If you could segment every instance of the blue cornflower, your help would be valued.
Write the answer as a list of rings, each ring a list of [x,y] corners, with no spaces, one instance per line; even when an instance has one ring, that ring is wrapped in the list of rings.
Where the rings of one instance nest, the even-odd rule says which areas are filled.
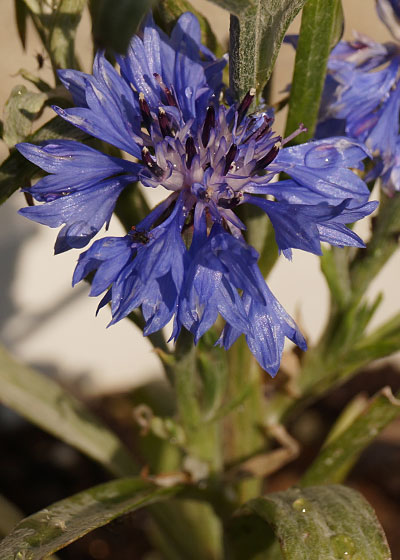
[[[367,177],[368,181],[380,176],[385,190],[389,193],[400,190],[400,136],[399,131],[400,95],[399,79],[400,75],[400,0],[377,0],[377,9],[379,17],[385,24],[396,41],[383,44],[378,43],[366,36],[356,33],[354,41],[342,41],[333,49],[328,62],[329,73],[326,84],[321,114],[321,122],[317,130],[317,137],[344,133],[365,143],[374,156],[374,167]]]
[[[221,74],[225,61],[216,59],[200,42],[200,29],[196,18],[188,12],[180,17],[169,38],[149,18],[140,37],[134,37],[126,56],[118,58],[120,75],[100,53],[96,57],[93,76],[70,70],[60,72],[60,77],[73,96],[77,107],[65,110],[54,108],[60,116],[86,132],[121,149],[135,158],[134,162],[109,156],[76,142],[56,140],[37,146],[22,144],[17,147],[28,159],[50,173],[29,190],[34,198],[44,204],[23,209],[21,214],[52,227],[63,226],[56,243],[56,252],[86,245],[105,223],[109,222],[117,198],[124,188],[138,179],[146,188],[164,187],[170,194],[124,237],[107,237],[96,241],[80,256],[73,278],[74,285],[95,270],[91,291],[92,296],[104,295],[100,307],[110,302],[113,324],[140,306],[145,320],[144,335],[152,334],[173,320],[173,338],[177,337],[183,326],[193,333],[196,342],[215,322],[219,313],[227,323],[218,342],[227,349],[241,333],[245,334],[250,349],[262,367],[272,375],[278,371],[285,336],[305,350],[306,343],[294,322],[270,292],[257,265],[258,253],[243,240],[244,225],[234,210],[243,203],[254,204],[266,212],[275,228],[279,249],[289,258],[293,247],[321,255],[321,240],[340,246],[364,246],[362,240],[345,225],[372,213],[376,204],[368,201],[369,192],[365,184],[351,169],[359,167],[368,153],[361,143],[342,137],[326,139],[288,148],[285,141],[270,129],[274,119],[267,113],[246,115],[256,92],[252,89],[240,103],[227,107],[218,101],[222,87]],[[272,181],[283,170],[292,178],[281,182]]]

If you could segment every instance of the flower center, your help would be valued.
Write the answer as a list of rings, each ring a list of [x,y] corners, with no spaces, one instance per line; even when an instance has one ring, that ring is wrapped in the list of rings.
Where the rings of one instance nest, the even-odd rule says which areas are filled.
[[[265,168],[272,163],[279,151],[277,144],[281,142],[281,137],[275,135],[271,129],[273,119],[266,113],[246,116],[255,95],[255,90],[251,89],[239,105],[229,110],[215,101],[208,106],[205,116],[185,122],[172,91],[156,76],[164,93],[166,105],[158,108],[157,113],[149,107],[143,94],[138,94],[142,118],[142,160],[145,166],[139,178],[147,186],[155,187],[161,185],[172,191],[185,190],[197,199],[207,203],[212,203],[221,208],[230,209],[240,203],[243,195],[242,191],[245,185],[254,181],[256,176],[267,173]]]

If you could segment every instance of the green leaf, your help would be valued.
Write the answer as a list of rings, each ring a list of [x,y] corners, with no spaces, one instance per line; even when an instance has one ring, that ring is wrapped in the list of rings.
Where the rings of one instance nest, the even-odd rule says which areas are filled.
[[[74,49],[74,45],[76,30],[81,19],[83,10],[86,4],[86,0],[59,0],[57,8],[52,22],[52,26],[49,38],[49,52],[54,66],[60,68],[74,68],[78,67],[75,57]]]
[[[302,143],[308,139],[313,137],[318,116],[319,107],[325,79],[326,69],[328,59],[332,44],[337,40],[338,30],[338,20],[342,19],[340,8],[340,0],[308,0],[303,10],[301,26],[296,55],[295,65],[290,97],[288,118],[285,135],[287,136],[297,129],[301,122],[307,127],[307,132],[295,138],[294,143]]]
[[[353,370],[358,369],[374,360],[388,356],[400,350],[400,313],[392,318],[386,323],[378,328],[367,336],[359,340],[349,352],[345,359],[344,366]]]
[[[343,481],[363,450],[377,437],[382,430],[400,414],[400,401],[394,397],[388,386],[376,395],[358,416],[343,430],[334,436],[323,448],[302,479],[301,484],[305,486],[319,484],[334,483]]]
[[[48,97],[45,93],[29,92],[25,86],[21,85],[14,87],[6,103],[4,111],[4,120],[3,139],[10,148],[17,143],[23,141],[31,132],[33,122],[39,116]]]
[[[23,0],[14,0],[14,4],[15,14],[17,25],[18,34],[22,45],[25,50],[26,47],[26,27],[28,12],[26,5]]]
[[[356,560],[390,560],[391,556],[385,536],[372,508],[357,491],[340,485],[318,486],[301,489],[295,488],[267,495],[251,501],[246,505],[269,523],[281,545],[282,555],[285,560],[339,560],[343,559]]]
[[[229,1],[231,11],[236,15],[231,15],[230,44],[230,85],[237,99],[241,99],[252,87],[256,88],[260,95],[265,84],[270,78],[276,58],[287,28],[307,0],[252,0],[248,2],[237,1]],[[220,5],[226,3],[221,1]]]
[[[38,560],[68,545],[96,528],[103,526],[120,516],[135,510],[166,499],[179,491],[180,487],[161,488],[139,478],[131,478],[120,479],[96,486],[55,503],[23,520],[0,544],[0,559],[5,560]]]
[[[274,544],[275,538],[272,531],[258,515],[251,513],[250,514],[236,515],[232,517],[229,521],[226,528],[226,545],[228,552],[228,557],[233,560],[266,560],[266,556],[265,551],[268,550],[268,560],[274,560],[270,553],[270,549]],[[279,552],[278,558],[282,558]]]
[[[79,401],[69,394],[54,381],[15,360],[7,351],[0,347],[0,402],[14,410],[36,425],[76,448],[86,455],[97,461],[115,475],[120,476],[131,474],[137,471],[135,464],[128,451],[116,435],[98,419]]]
[[[93,33],[95,45],[97,47],[108,49],[122,53],[126,51],[130,40],[137,30],[140,23],[147,12],[156,4],[157,0],[117,0],[90,0],[89,5],[92,17]]]
[[[18,189],[25,186],[38,172],[38,168],[27,160],[18,152],[14,149],[0,167],[0,205],[6,200]],[[34,143],[57,138],[85,141],[88,143],[89,136],[57,116],[44,125],[33,134],[23,140]]]

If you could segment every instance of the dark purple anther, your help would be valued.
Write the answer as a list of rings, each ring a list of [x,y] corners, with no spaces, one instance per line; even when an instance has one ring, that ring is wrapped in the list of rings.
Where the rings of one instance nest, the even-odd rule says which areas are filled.
[[[161,132],[164,138],[167,136],[174,136],[174,135],[169,125],[168,117],[164,109],[160,107],[159,109],[158,118],[159,123]]]
[[[224,170],[223,175],[226,175],[230,169],[232,162],[233,162],[237,152],[237,146],[236,144],[232,144],[227,153],[225,157],[225,166]]]
[[[144,124],[144,125],[150,133],[150,128],[153,121],[150,111],[150,109],[145,99],[144,95],[141,91],[139,94],[139,103],[142,117]]]
[[[207,110],[205,121],[203,126],[202,137],[202,143],[204,147],[206,147],[209,141],[211,129],[215,127],[215,110],[213,106],[209,106]]]
[[[274,146],[268,153],[259,160],[257,161],[255,166],[253,170],[253,173],[260,171],[263,169],[273,161],[277,155],[279,151],[278,147]]]
[[[237,126],[238,125],[240,125],[248,110],[254,98],[256,93],[256,89],[255,88],[251,88],[247,94],[244,97],[237,110],[238,116]]]
[[[152,157],[147,147],[143,147],[142,150],[142,159],[143,161],[153,174],[157,177],[162,177],[163,175],[163,171],[162,169],[156,162]]]
[[[193,138],[191,136],[187,138],[185,147],[187,156],[186,159],[186,165],[188,169],[190,169],[192,162],[193,159],[196,154],[196,149]]]
[[[253,137],[255,141],[259,141],[263,136],[271,130],[270,124],[271,125],[274,119],[270,118],[266,115],[264,115],[264,121],[262,125],[249,134],[243,141],[244,144],[249,142]],[[253,119],[253,124],[255,121],[255,119]]]
[[[156,79],[163,91],[166,97],[167,101],[167,103],[171,106],[173,106],[177,107],[177,104],[174,96],[168,87],[166,86],[161,77],[158,73],[154,73],[153,75]]]

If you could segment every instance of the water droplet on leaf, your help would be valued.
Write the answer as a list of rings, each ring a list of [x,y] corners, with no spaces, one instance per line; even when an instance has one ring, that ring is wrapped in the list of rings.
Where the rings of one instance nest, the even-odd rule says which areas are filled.
[[[348,536],[343,534],[338,534],[331,537],[331,541],[332,547],[335,553],[338,560],[354,560],[354,553],[356,552],[356,548],[354,543],[352,539]]]
[[[307,511],[307,505],[308,505],[305,499],[301,498],[297,498],[292,504],[293,509],[302,513],[306,513]]]

